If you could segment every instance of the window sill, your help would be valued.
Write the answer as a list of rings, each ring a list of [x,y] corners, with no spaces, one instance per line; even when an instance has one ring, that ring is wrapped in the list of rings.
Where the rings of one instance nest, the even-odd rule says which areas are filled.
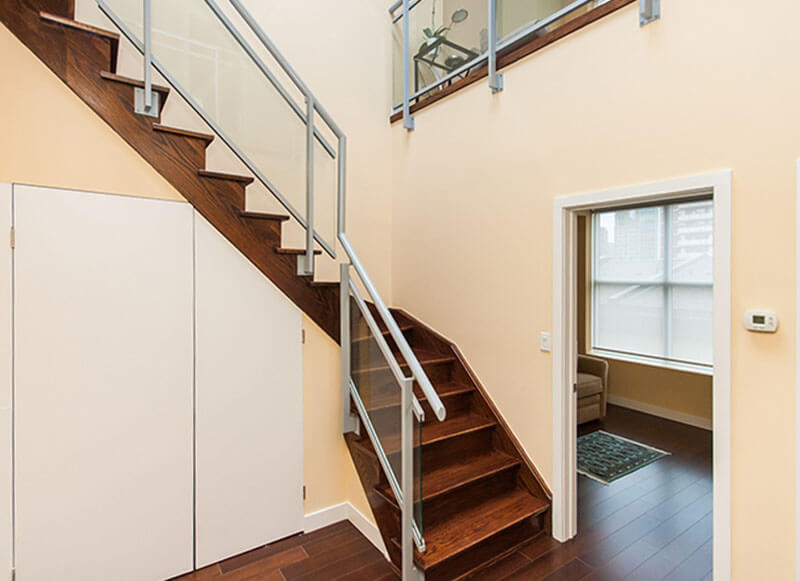
[[[535,52],[623,7],[637,0],[610,0],[605,3],[580,16],[569,21],[548,33],[540,36],[535,32],[521,38],[513,44],[498,52],[497,59],[497,69],[501,70],[513,63]],[[412,114],[431,105],[463,88],[468,86],[488,76],[488,66],[484,64],[469,75],[442,88],[418,99],[409,109]],[[390,115],[390,124],[403,119],[402,111]]]
[[[613,360],[655,367],[677,371],[692,373],[697,375],[714,376],[713,366],[704,365],[671,361],[648,357],[602,350],[603,349],[594,349],[589,351],[588,355]]]

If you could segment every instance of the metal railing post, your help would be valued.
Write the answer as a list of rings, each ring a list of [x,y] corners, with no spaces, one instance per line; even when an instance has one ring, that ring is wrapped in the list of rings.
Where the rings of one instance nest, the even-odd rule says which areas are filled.
[[[350,387],[351,377],[351,347],[352,343],[351,332],[350,305],[350,263],[341,263],[340,268],[340,326],[341,360],[342,400],[342,425],[343,433],[358,432],[357,418],[351,411]]]
[[[401,522],[402,577],[403,581],[409,581],[419,578],[414,563],[414,542],[413,538],[414,518],[414,480],[413,471],[414,467],[413,456],[414,452],[413,429],[415,418],[412,402],[414,378],[407,378],[401,384],[401,478],[402,500]]]
[[[144,13],[143,18],[143,31],[145,51],[144,60],[144,89],[145,109],[152,109],[152,57],[151,32],[151,0],[143,0]]]
[[[414,131],[414,119],[410,114],[410,70],[411,66],[409,53],[410,49],[409,12],[409,0],[402,0],[403,16],[403,72],[404,76],[403,83],[403,127],[409,131]]]
[[[337,236],[344,233],[346,229],[346,158],[347,142],[345,136],[340,136],[338,147],[338,169],[337,200]]]
[[[314,275],[314,138],[315,98],[307,93],[306,98],[306,172],[306,253],[298,257],[298,275]]]
[[[152,67],[153,63],[151,38],[152,34],[151,13],[151,0],[143,0],[143,32],[142,53],[144,58],[143,65],[143,87],[136,87],[134,91],[134,111],[138,114],[154,117],[158,117],[159,113],[159,96],[154,94],[152,88]]]
[[[640,0],[640,26],[644,26],[654,21],[659,19],[661,15],[660,0]]]
[[[497,46],[498,42],[497,35],[497,0],[489,0],[489,26],[488,71],[489,86],[493,94],[495,94],[503,90],[503,74],[497,72]]]

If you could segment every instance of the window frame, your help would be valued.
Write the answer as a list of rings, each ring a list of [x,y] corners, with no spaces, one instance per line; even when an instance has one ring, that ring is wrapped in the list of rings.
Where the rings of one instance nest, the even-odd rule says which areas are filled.
[[[712,376],[714,371],[713,361],[709,363],[678,359],[670,356],[672,349],[672,309],[674,288],[707,288],[713,293],[713,275],[711,282],[693,282],[674,280],[671,273],[672,229],[672,207],[682,204],[713,200],[710,196],[699,196],[695,198],[671,200],[663,203],[639,205],[638,208],[663,208],[660,226],[664,251],[663,260],[663,267],[660,280],[651,282],[634,281],[619,279],[606,279],[600,280],[596,277],[597,269],[596,239],[598,232],[595,222],[595,217],[601,214],[635,208],[611,208],[592,212],[587,222],[591,229],[591,237],[590,256],[587,262],[590,285],[590,311],[588,319],[590,327],[588,353],[594,355],[615,360]],[[604,285],[614,286],[625,285],[636,285],[640,287],[661,288],[664,295],[663,307],[664,333],[664,352],[663,356],[614,349],[597,345],[597,326],[596,321],[597,289]]]

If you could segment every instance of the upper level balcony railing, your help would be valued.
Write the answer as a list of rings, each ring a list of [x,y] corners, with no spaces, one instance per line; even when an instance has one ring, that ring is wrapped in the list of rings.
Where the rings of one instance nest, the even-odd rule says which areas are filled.
[[[399,0],[389,8],[393,27],[393,115],[403,112],[406,127],[413,128],[409,106],[425,99],[463,79],[488,71],[489,84],[494,93],[502,89],[502,77],[496,72],[498,56],[510,52],[523,43],[529,43],[552,33],[580,18],[589,23],[593,12],[599,17],[635,0]],[[659,0],[640,0],[640,24],[646,24],[660,15]]]

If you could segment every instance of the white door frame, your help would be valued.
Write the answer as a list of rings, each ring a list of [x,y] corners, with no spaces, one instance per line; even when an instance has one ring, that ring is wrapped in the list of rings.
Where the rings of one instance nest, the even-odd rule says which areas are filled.
[[[800,158],[797,162],[796,218],[796,229],[795,233],[796,243],[796,289],[796,334],[795,375],[796,419],[795,435],[796,439],[796,541],[796,571],[795,578],[800,581]]]
[[[713,310],[714,371],[713,382],[713,554],[714,580],[727,581],[731,576],[731,538],[730,453],[731,429],[730,425],[731,307],[731,170],[715,172],[657,182],[611,189],[593,193],[564,196],[554,199],[553,378],[553,478],[552,523],[553,537],[564,542],[577,534],[577,476],[576,472],[577,402],[572,386],[576,380],[577,368],[576,314],[577,310],[576,264],[577,260],[576,230],[578,212],[626,204],[667,200],[697,193],[712,193],[714,209],[714,267]]]

